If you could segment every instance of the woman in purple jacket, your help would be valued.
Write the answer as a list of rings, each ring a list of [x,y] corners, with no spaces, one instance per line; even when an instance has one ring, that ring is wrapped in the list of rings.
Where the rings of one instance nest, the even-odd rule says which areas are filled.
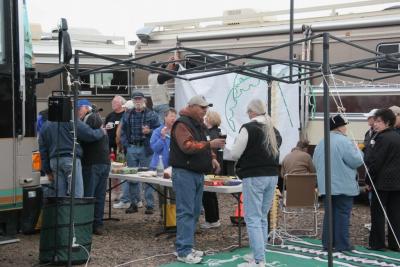
[[[172,126],[176,120],[177,113],[174,108],[169,108],[164,115],[164,124],[154,130],[151,137],[150,142],[150,146],[154,153],[150,165],[150,169],[155,170],[158,164],[160,154],[162,157],[164,169],[169,166],[169,158],[170,138],[170,134]],[[161,202],[162,198],[159,194],[159,201],[160,209],[162,204]],[[168,193],[171,198],[173,192],[171,188]]]

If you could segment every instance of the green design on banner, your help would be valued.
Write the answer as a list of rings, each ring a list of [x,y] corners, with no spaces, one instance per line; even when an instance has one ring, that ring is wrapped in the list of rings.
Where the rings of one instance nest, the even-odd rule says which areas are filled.
[[[235,115],[235,109],[240,101],[240,97],[245,93],[259,86],[261,82],[265,82],[265,81],[247,76],[242,75],[240,74],[236,74],[233,84],[232,88],[228,92],[225,103],[225,115],[228,126],[233,132],[236,132],[236,127],[234,119]],[[268,68],[264,68],[257,71],[266,73]]]

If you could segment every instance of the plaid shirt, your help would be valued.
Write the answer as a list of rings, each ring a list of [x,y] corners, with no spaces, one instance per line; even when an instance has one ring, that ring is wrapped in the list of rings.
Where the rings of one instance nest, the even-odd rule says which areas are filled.
[[[157,114],[153,111],[146,108],[140,112],[136,112],[134,109],[124,113],[122,119],[121,138],[121,142],[124,147],[128,147],[129,143],[146,141],[146,139],[150,139],[152,131],[146,135],[142,133],[142,127],[146,125],[152,130],[157,129],[160,125],[159,120]]]

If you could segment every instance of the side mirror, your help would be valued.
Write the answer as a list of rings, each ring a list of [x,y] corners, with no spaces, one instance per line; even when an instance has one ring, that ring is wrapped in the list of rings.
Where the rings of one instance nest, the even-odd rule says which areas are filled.
[[[58,35],[59,55],[59,62],[63,64],[69,64],[70,61],[72,57],[72,49],[70,37],[68,31],[68,26],[67,21],[65,18],[61,18],[58,31]]]
[[[65,18],[61,18],[59,23],[58,28],[59,32],[63,31],[67,31],[68,29],[68,24],[66,19]]]

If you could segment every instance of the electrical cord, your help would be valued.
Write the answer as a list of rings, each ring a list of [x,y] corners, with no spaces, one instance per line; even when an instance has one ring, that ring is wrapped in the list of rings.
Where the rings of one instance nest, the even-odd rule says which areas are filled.
[[[140,259],[134,260],[120,264],[119,264],[113,267],[119,267],[129,265],[129,264],[141,261],[143,261],[154,258],[159,257],[165,256],[174,255],[174,253],[168,253],[164,254],[161,254],[155,255]]]
[[[140,259],[138,259],[130,261],[120,264],[113,266],[115,267],[119,267],[129,265],[129,264],[150,259],[163,256],[167,256],[172,255],[177,256],[176,252],[172,252],[172,253],[161,254],[155,255]],[[219,252],[230,250],[230,249],[238,247],[238,245],[233,245],[226,247],[219,250],[215,249],[210,249],[203,251],[204,253],[204,255],[213,255]]]

